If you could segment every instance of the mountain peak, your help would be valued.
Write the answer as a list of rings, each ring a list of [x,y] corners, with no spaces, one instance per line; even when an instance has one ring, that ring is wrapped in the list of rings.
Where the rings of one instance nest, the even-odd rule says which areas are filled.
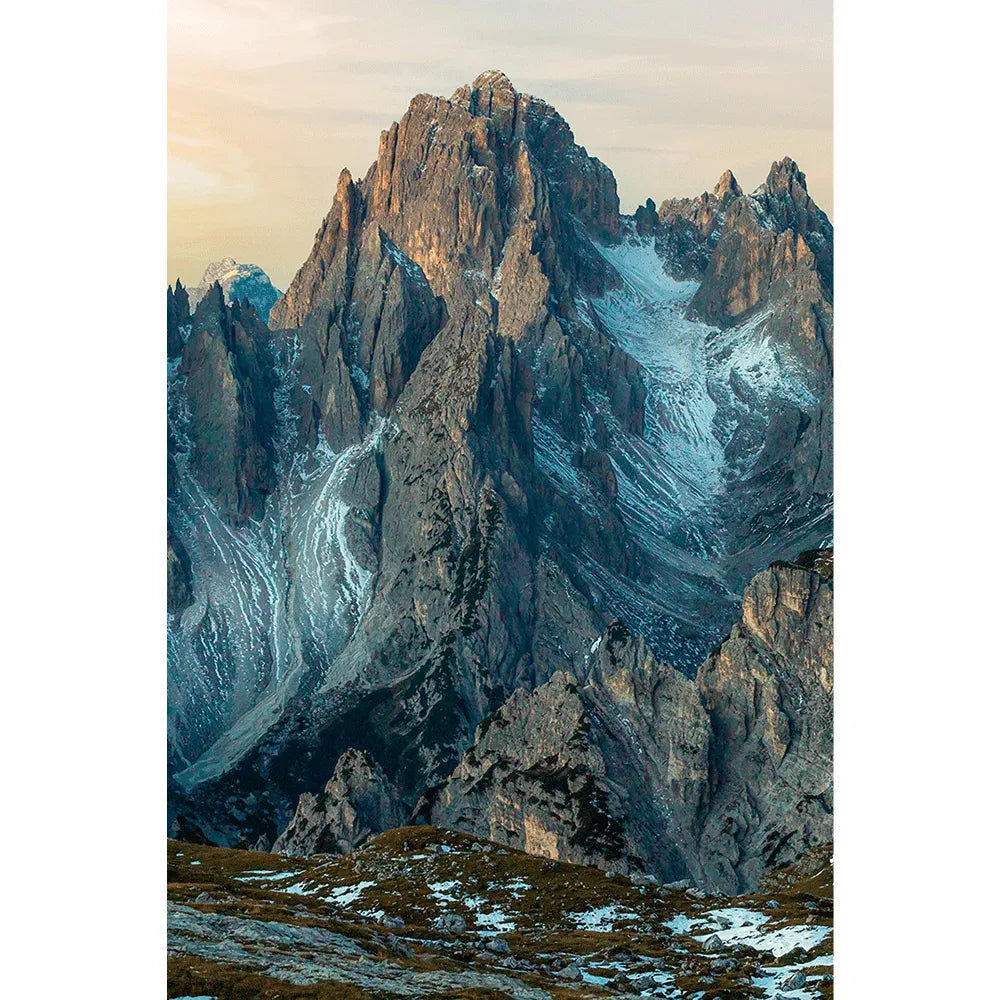
[[[803,193],[807,193],[806,177],[794,160],[787,156],[780,160],[773,163],[762,188],[769,194],[775,194],[788,193],[794,195],[796,186],[800,188]]]
[[[241,263],[230,255],[208,265],[198,286],[188,290],[191,307],[195,307],[215,286],[219,287],[223,302],[230,303],[246,298],[265,322],[270,310],[280,294],[264,271],[258,265]]]
[[[465,106],[471,114],[477,117],[488,117],[501,120],[512,127],[514,110],[520,99],[524,96],[519,93],[507,75],[498,70],[488,70],[479,74],[472,82],[461,87],[452,95],[450,102]],[[530,103],[533,99],[525,98]]]
[[[499,70],[486,70],[481,73],[473,80],[472,85],[473,89],[484,89],[516,91],[509,77],[503,72]]]
[[[192,291],[189,295],[196,326],[211,325],[221,316],[225,316],[226,296],[225,292],[219,281],[215,280],[200,294],[195,295],[198,290]]]
[[[727,169],[721,176],[715,187],[713,192],[716,198],[722,200],[729,196],[739,197],[743,193],[741,188],[731,170]]]
[[[216,281],[224,281],[231,275],[235,274],[240,268],[259,270],[256,265],[241,265],[233,257],[227,256],[209,264],[204,271],[199,287],[207,287]]]

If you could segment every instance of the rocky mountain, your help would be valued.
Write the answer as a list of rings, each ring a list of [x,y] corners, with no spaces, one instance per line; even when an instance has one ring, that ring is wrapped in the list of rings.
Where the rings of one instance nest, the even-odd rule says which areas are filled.
[[[428,789],[451,781],[484,718],[524,703],[524,733],[536,728],[534,690],[562,691],[571,736],[574,699],[593,712],[609,645],[636,662],[674,667],[661,713],[677,700],[705,727],[704,661],[740,616],[741,595],[755,572],[829,543],[831,536],[832,232],[793,163],[775,163],[763,187],[746,196],[731,177],[701,204],[623,216],[612,171],[576,143],[570,127],[548,103],[517,91],[502,73],[488,71],[447,99],[420,94],[381,137],[376,159],[363,179],[344,171],[309,256],[264,323],[215,284],[193,310],[180,287],[168,292],[168,575],[170,829],[186,837],[243,846],[273,843],[293,819],[302,793],[320,796],[347,750],[364,754],[408,813]],[[682,867],[717,884],[750,884],[757,870],[738,850],[759,851],[778,818],[750,821],[734,790],[738,768],[754,766],[750,748],[724,775],[717,736],[707,733],[708,798],[670,800],[693,815],[685,830],[709,829],[708,801],[735,819],[726,863],[718,830],[706,855],[682,838],[661,856],[630,826],[623,851],[657,870]],[[691,747],[661,719],[649,738],[675,738],[678,768]],[[587,742],[585,770],[614,754]],[[299,817],[307,827],[330,810],[318,800]],[[634,638],[626,653],[611,624]]]
[[[744,193],[730,170],[726,170],[711,193],[705,192],[697,198],[679,198],[663,200],[658,210],[652,199],[648,199],[645,205],[638,208],[634,216],[636,231],[642,237],[654,236],[657,253],[670,273],[676,277],[698,280],[703,276],[723,228],[726,212],[732,203]]]
[[[587,671],[579,679],[561,671],[530,693],[518,691],[477,729],[476,740],[448,780],[428,793],[416,812],[420,818],[551,858],[589,864],[619,872],[647,871],[666,883],[686,877],[726,893],[753,889],[767,868],[793,860],[811,846],[832,841],[832,553],[811,553],[794,563],[778,563],[754,577],[744,596],[742,619],[692,678],[657,660],[642,640],[614,622],[595,644]]]
[[[229,256],[208,265],[198,286],[187,290],[191,307],[196,306],[209,292],[216,283],[220,285],[227,303],[237,303],[247,300],[262,320],[267,321],[271,309],[282,293],[274,287],[266,273],[258,265],[239,263]]]

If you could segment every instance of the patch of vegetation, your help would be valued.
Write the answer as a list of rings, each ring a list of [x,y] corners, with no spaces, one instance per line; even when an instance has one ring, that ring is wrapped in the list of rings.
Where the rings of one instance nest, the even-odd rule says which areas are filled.
[[[168,841],[168,899],[204,912],[323,928],[351,939],[371,960],[409,971],[435,971],[460,978],[471,971],[500,974],[543,989],[553,997],[607,997],[605,987],[560,978],[557,971],[572,961],[591,976],[611,981],[623,965],[633,976],[656,971],[669,972],[674,989],[729,1000],[765,996],[752,982],[769,968],[798,964],[833,951],[832,934],[807,954],[801,951],[780,957],[732,943],[720,951],[706,950],[698,939],[711,932],[714,911],[737,905],[767,915],[767,932],[787,926],[829,926],[832,912],[831,848],[816,848],[798,862],[771,873],[755,894],[728,899],[646,885],[590,867],[549,860],[460,833],[427,826],[410,826],[383,833],[348,856],[287,857]],[[171,995],[249,996],[326,998],[365,995],[341,985],[292,986],[251,970],[218,966],[190,956],[171,960]],[[484,950],[491,921],[476,922],[482,915],[503,919],[506,948],[495,953]],[[826,965],[810,969],[809,994],[821,998],[832,997],[832,983],[815,979],[831,970]],[[499,994],[486,990],[443,988],[440,997],[489,997]],[[446,929],[440,922],[443,914],[464,918],[465,929]],[[602,927],[586,926],[579,915],[604,911]],[[688,927],[680,917],[696,923],[687,933],[672,933],[669,925]]]
[[[297,985],[263,975],[238,966],[224,965],[189,956],[170,956],[167,962],[167,997],[212,996],[224,1000],[326,1000],[372,1000],[373,994],[359,987],[340,983],[322,983],[306,985]]]

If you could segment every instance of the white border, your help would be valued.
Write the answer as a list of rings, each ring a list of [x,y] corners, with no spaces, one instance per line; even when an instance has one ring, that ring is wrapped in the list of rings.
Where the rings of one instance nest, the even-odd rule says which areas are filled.
[[[5,993],[12,997],[128,998],[164,995],[165,708],[163,534],[165,474],[163,298],[166,249],[165,65],[166,23],[164,0],[91,3],[18,4],[5,10],[3,36],[4,145],[3,304],[3,456],[4,724],[0,729],[4,800]]]
[[[4,574],[4,809],[7,987],[10,996],[162,996],[164,923],[162,899],[164,806],[163,519],[164,472],[162,286],[165,258],[165,9],[162,1],[21,5],[5,14],[3,73],[5,108],[3,282]],[[990,914],[997,892],[992,815],[997,656],[993,635],[997,442],[993,401],[997,395],[995,9],[963,0],[943,6],[842,1],[836,5],[837,457],[837,989],[847,998],[989,993]]]
[[[990,990],[975,950],[998,889],[994,858],[992,718],[997,699],[994,624],[996,418],[993,412],[997,374],[995,158],[995,8],[967,2],[905,5],[840,0],[835,7],[835,145],[837,366],[835,379],[836,529],[836,989],[844,998],[973,996]]]

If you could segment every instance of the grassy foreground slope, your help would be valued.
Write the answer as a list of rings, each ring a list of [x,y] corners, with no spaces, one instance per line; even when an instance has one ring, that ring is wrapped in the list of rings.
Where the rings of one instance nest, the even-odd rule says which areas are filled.
[[[696,889],[606,875],[598,869],[548,860],[430,825],[388,831],[346,857],[289,857],[168,841],[168,997],[264,998],[314,1000],[408,997],[535,1000],[633,995],[679,998],[827,998],[832,996],[832,848],[816,848],[794,865],[769,873],[756,894],[737,897],[710,896]]]

